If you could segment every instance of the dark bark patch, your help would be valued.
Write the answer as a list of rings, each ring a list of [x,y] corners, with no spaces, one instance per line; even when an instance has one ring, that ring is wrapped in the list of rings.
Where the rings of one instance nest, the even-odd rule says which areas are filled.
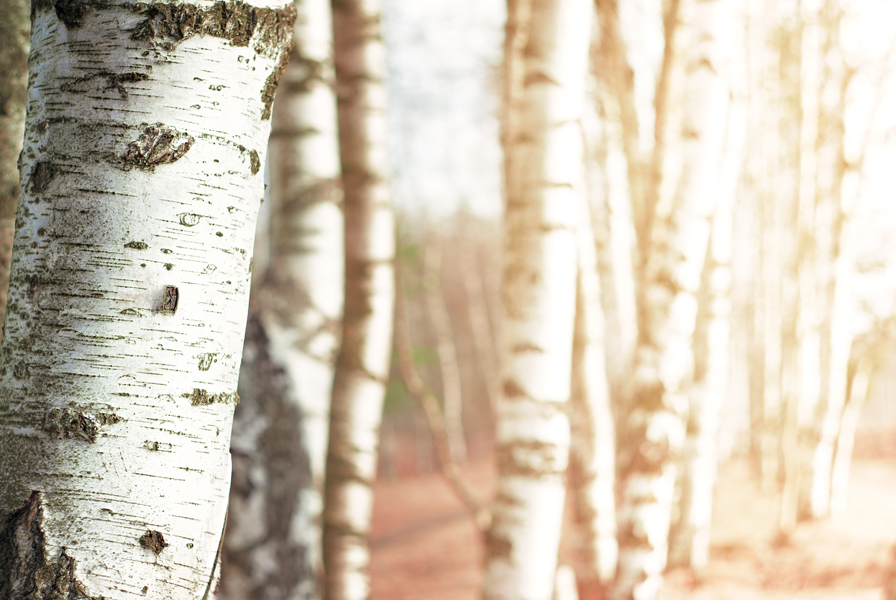
[[[495,532],[494,528],[491,528],[485,537],[486,553],[486,557],[506,560],[510,560],[512,555],[513,545],[510,539]]]
[[[196,35],[216,37],[227,40],[234,46],[241,47],[249,46],[251,39],[255,39],[255,52],[274,58],[287,50],[292,34],[292,29],[296,16],[292,2],[280,9],[254,7],[238,1],[232,2],[219,1],[211,6],[204,7],[188,4],[176,4],[157,2],[139,5],[138,11],[145,17],[132,31],[132,39],[162,43],[166,49],[172,49],[179,43]]]
[[[148,244],[144,242],[136,241],[132,241],[125,244],[126,249],[127,248],[139,250],[144,250],[149,248]]]
[[[70,29],[78,29],[83,23],[83,18],[89,8],[98,8],[106,6],[106,2],[94,0],[33,0],[31,13],[33,22],[36,15],[39,11],[53,9],[60,20]]]
[[[538,354],[544,354],[545,350],[541,347],[531,342],[521,342],[514,345],[511,349],[511,354],[527,354],[531,353]]]
[[[252,175],[256,175],[259,171],[261,166],[261,162],[257,151],[252,149],[249,153],[250,157],[250,168]]]
[[[556,469],[558,463],[557,456],[558,450],[555,444],[532,440],[516,440],[509,442],[503,443],[497,448],[496,459],[499,471],[502,475],[517,476],[535,479],[554,477],[565,474],[565,469]]]
[[[41,161],[36,163],[32,171],[31,178],[31,188],[34,193],[41,193],[45,191],[51,182],[59,173],[59,168],[51,162],[45,161]]]
[[[199,363],[198,367],[200,371],[207,371],[211,368],[212,363],[216,361],[217,353],[205,353],[199,355]]]
[[[181,396],[190,400],[192,406],[202,406],[220,403],[223,404],[239,404],[239,396],[237,392],[225,392],[214,394],[210,394],[207,390],[200,388],[195,388],[191,393],[184,393]]]
[[[116,90],[123,100],[128,99],[129,95],[128,91],[124,84],[146,81],[150,78],[146,73],[134,72],[115,73],[108,71],[102,71],[89,74],[61,86],[61,90],[68,92],[86,90],[87,86],[81,85],[96,79],[105,79],[105,85],[104,90]]]
[[[280,80],[287,67],[289,59],[288,53],[283,53],[277,66],[268,77],[262,90],[261,97],[264,107],[262,114],[262,120],[269,120],[272,113],[272,106],[276,90],[279,85]]]
[[[143,132],[138,139],[128,145],[128,149],[123,158],[126,163],[140,168],[152,170],[160,164],[175,162],[184,156],[190,149],[196,140],[188,134],[178,131],[161,123],[151,125],[144,124]]]
[[[198,224],[201,219],[201,215],[190,213],[183,213],[178,215],[180,224],[187,227],[192,227]]]
[[[45,415],[42,424],[42,429],[54,437],[79,438],[92,443],[96,441],[99,431],[99,427],[93,419],[82,413],[66,408],[53,408]]]
[[[161,553],[163,549],[169,545],[165,540],[164,536],[160,531],[154,530],[148,530],[138,539],[141,546],[150,550],[157,555]]]
[[[46,540],[42,527],[43,515],[41,493],[34,490],[19,509],[7,515],[0,526],[0,598],[7,600],[103,600],[89,595],[83,585],[75,577],[75,560],[66,553],[66,549],[62,548],[54,560],[47,561]]]
[[[506,379],[503,383],[503,394],[506,399],[523,398],[528,398],[528,395],[518,382],[512,379]]]
[[[101,412],[96,414],[95,419],[97,423],[103,426],[113,425],[126,420],[122,417],[113,413],[105,413]]]
[[[160,308],[160,312],[170,314],[174,314],[178,308],[179,298],[179,289],[175,286],[166,286],[166,288],[163,299],[162,304]]]

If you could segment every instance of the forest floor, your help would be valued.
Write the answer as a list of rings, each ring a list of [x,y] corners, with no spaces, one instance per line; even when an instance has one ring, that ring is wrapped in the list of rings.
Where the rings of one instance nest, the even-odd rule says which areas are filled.
[[[775,494],[760,492],[750,477],[745,460],[732,458],[721,470],[716,495],[710,565],[699,583],[683,571],[669,572],[664,597],[668,600],[694,599],[707,600],[797,599],[808,600],[877,600],[890,547],[896,539],[896,431],[875,432],[867,431],[858,434],[846,509],[842,515],[819,522],[801,524],[785,544],[775,540],[779,501]],[[371,543],[372,600],[475,600],[479,598],[483,545],[472,519],[441,476],[435,475],[401,477],[377,482]],[[494,488],[494,470],[489,456],[481,455],[464,469],[472,484],[485,496]]]

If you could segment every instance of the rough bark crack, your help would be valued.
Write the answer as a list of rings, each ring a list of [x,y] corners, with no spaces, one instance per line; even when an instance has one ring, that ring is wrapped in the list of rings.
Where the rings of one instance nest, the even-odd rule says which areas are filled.
[[[237,392],[210,394],[207,390],[200,388],[196,388],[190,393],[183,393],[182,397],[190,399],[192,406],[204,406],[219,403],[228,404],[230,403],[235,404],[239,404],[239,396]]]
[[[150,550],[157,555],[161,553],[163,549],[169,545],[165,540],[163,535],[160,531],[154,530],[148,530],[138,539],[141,546]]]
[[[82,584],[75,578],[75,560],[67,554],[65,548],[61,549],[55,559],[47,560],[46,539],[42,529],[43,515],[41,493],[33,490],[29,497],[19,509],[7,515],[0,527],[0,598],[7,600],[104,600],[103,597],[90,596]]]
[[[99,427],[93,419],[82,413],[66,408],[53,408],[45,416],[41,428],[55,437],[59,436],[67,438],[80,438],[92,443],[96,441],[99,431]]]
[[[125,162],[141,168],[152,170],[159,164],[175,162],[184,156],[190,149],[196,140],[188,134],[178,131],[161,123],[151,125],[145,125],[142,133],[138,139],[128,145],[128,149],[124,157]]]

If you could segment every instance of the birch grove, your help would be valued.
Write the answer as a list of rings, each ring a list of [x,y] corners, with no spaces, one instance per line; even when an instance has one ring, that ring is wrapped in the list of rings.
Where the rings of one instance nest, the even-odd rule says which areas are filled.
[[[0,369],[0,548],[0,597],[206,599],[215,589],[230,477],[229,437],[246,316],[254,223],[263,189],[262,166],[274,93],[286,61],[295,15],[291,6],[276,2],[167,5],[126,2],[46,3],[32,5],[31,54],[17,224]]]
[[[253,275],[261,281],[253,289],[239,387],[241,402],[236,410],[231,451],[235,465],[225,541],[221,599],[243,600],[276,598],[286,600],[321,598],[323,571],[321,541],[324,470],[328,442],[329,410],[344,295],[344,264],[342,200],[332,54],[332,24],[330,4],[325,0],[303,0],[296,3],[295,41],[274,109],[268,155],[270,182],[269,256],[266,267]]]
[[[376,473],[380,421],[389,367],[393,325],[395,232],[390,200],[388,153],[386,148],[385,61],[378,0],[340,0],[333,4],[334,48],[341,166],[343,175],[345,223],[345,301],[341,347],[337,361],[333,387],[326,471],[323,543],[327,600],[361,600],[369,596],[369,552],[367,544],[373,500],[372,486]]]

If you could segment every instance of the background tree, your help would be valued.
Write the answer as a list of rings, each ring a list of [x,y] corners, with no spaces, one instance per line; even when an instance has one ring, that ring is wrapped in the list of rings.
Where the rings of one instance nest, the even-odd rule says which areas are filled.
[[[583,115],[592,8],[587,0],[509,1],[505,48],[505,128],[503,132],[505,155],[504,265],[502,279],[503,393],[498,404],[496,434],[498,478],[492,525],[486,537],[484,598],[549,598],[553,590],[569,447],[569,422],[565,409],[569,397],[575,299],[576,220],[584,189],[580,122]]]
[[[350,600],[367,598],[369,591],[367,536],[369,532],[373,497],[371,488],[376,472],[379,431],[386,383],[389,371],[394,297],[394,223],[390,200],[388,153],[386,149],[385,60],[379,0],[339,0],[333,4],[334,39],[340,151],[344,190],[345,230],[345,304],[340,352],[337,360],[332,399],[329,445],[327,453],[323,541],[327,599]]]
[[[28,68],[27,62],[30,39],[30,23],[28,3],[23,0],[1,0],[0,5],[0,39],[4,40],[0,47],[0,72],[4,73],[0,81],[0,307],[0,323],[5,313],[10,258],[14,233],[15,209],[19,195],[19,175],[17,163],[22,147],[25,119],[26,92]]]
[[[225,539],[221,598],[236,600],[307,599],[322,597],[322,571],[321,527],[330,402],[344,296],[344,259],[342,201],[332,55],[332,20],[328,0],[302,0],[296,3],[295,42],[273,112],[268,158],[270,177],[270,215],[264,235],[268,257],[263,263],[257,255],[239,389],[241,401],[236,409],[231,446],[234,474]]]
[[[33,5],[28,102],[11,280],[0,366],[0,596],[6,598],[119,598],[188,599],[207,597],[214,591],[230,476],[229,437],[248,299],[250,260],[256,215],[263,189],[261,160],[267,140],[271,105],[292,35],[294,9],[274,2],[165,5],[43,2]]]

